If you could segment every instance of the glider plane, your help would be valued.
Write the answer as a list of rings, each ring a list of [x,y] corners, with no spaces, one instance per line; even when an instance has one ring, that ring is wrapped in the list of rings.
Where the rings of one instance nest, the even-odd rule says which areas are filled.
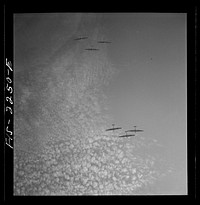
[[[120,129],[123,129],[120,127],[114,127],[115,124],[112,124],[113,128],[106,129],[106,131],[112,131]]]
[[[118,137],[129,137],[134,136],[136,135],[128,134],[127,133],[129,131],[125,131],[126,133],[125,135],[121,135]]]
[[[84,50],[93,51],[98,51],[100,49],[94,48],[87,48]]]
[[[77,41],[78,40],[83,40],[89,38],[87,37],[81,37],[73,39]]]
[[[136,129],[137,126],[134,126],[135,129],[131,130],[127,130],[127,132],[136,132],[134,133],[139,132],[143,132],[145,130]]]
[[[103,43],[101,44],[106,43],[113,43],[109,41],[98,41],[98,43]]]

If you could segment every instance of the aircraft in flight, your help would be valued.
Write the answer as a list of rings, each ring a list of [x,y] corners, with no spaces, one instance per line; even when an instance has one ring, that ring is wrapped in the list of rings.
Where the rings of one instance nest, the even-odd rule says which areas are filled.
[[[114,129],[114,125],[116,124],[112,124],[113,128],[106,129],[106,131],[113,131],[114,133],[114,130],[123,129],[120,127],[115,127]]]
[[[98,41],[98,43],[111,43],[113,42],[107,41]]]
[[[98,51],[100,49],[94,48],[88,48],[84,50],[93,51]]]
[[[81,40],[88,39],[88,37],[81,37],[74,39],[75,40]]]
[[[139,132],[143,132],[145,130],[140,130],[135,128],[138,126],[134,126],[135,129],[133,130],[127,130],[127,132],[136,132],[134,133]]]
[[[134,136],[136,135],[128,134],[127,133],[129,131],[124,131],[126,132],[126,135],[121,135],[118,137],[129,137]]]

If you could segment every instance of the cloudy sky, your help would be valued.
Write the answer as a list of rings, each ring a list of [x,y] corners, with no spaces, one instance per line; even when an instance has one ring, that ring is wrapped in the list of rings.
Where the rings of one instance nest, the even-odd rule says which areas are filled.
[[[57,60],[64,65],[67,62],[62,59],[73,60],[85,58],[86,54],[83,54],[80,50],[89,45],[100,36],[113,43],[106,45],[99,45],[101,52],[105,52],[109,62],[111,62],[118,72],[104,91],[107,96],[108,110],[109,115],[113,118],[112,122],[126,129],[132,128],[135,124],[140,129],[144,129],[144,133],[140,135],[151,139],[156,139],[165,146],[166,156],[178,166],[186,168],[186,97],[187,93],[186,86],[186,66],[187,62],[186,43],[186,14],[168,14],[128,13],[80,14],[26,14],[16,15],[15,20],[15,58],[16,72],[28,69],[35,64],[50,64]],[[87,35],[93,39],[89,42],[80,44],[72,40],[79,35]],[[86,59],[94,59],[95,55],[91,55]]]

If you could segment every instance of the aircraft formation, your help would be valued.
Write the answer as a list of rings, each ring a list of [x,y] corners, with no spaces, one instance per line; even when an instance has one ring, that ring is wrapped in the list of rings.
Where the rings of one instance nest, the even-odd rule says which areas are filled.
[[[140,130],[135,128],[138,126],[134,126],[135,129],[131,130],[133,129],[129,130],[126,130],[125,132],[126,134],[124,135],[120,135],[117,137],[123,138],[135,136],[136,132],[142,132],[145,130]],[[113,131],[114,133],[115,130],[122,129],[121,127],[115,127],[114,128],[115,124],[112,124],[112,128],[107,129],[104,131]],[[128,132],[135,132],[135,134],[127,134]]]
[[[125,131],[126,134],[124,135],[121,135],[117,136],[122,138],[125,137],[130,137],[135,136],[136,132],[141,132],[145,130],[140,130],[136,129],[136,127],[135,125],[134,127],[135,129],[133,129]],[[115,127],[114,128],[115,124],[112,124],[112,128],[106,129],[106,131],[112,131],[114,132],[116,130],[123,129],[120,127]],[[78,37],[73,40],[77,41],[80,41],[88,39],[88,36],[84,36],[82,37]],[[98,44],[108,44],[112,43],[111,41],[101,40],[97,41]],[[86,48],[83,50],[92,51],[98,51],[101,49],[97,48],[89,47],[90,48]],[[135,134],[127,134],[129,132],[135,132]]]
[[[77,41],[80,41],[88,39],[88,36],[84,36],[82,37],[78,37],[73,40]],[[101,40],[96,42],[99,44],[109,44],[113,42],[110,41]],[[90,48],[86,48],[83,50],[92,51],[98,51],[101,49],[97,48],[89,47]]]

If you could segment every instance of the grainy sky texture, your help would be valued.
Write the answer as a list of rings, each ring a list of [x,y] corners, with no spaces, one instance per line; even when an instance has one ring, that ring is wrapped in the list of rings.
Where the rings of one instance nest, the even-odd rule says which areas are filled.
[[[90,193],[94,194],[103,193],[137,193],[137,187],[155,179],[155,185],[153,193],[186,194],[187,137],[186,132],[186,125],[187,69],[186,14],[132,13],[55,13],[50,14],[15,14],[14,20],[15,92],[15,149],[27,152],[42,152],[44,167],[50,166],[49,170],[57,170],[63,176],[61,168],[63,165],[64,179],[60,180],[57,174],[47,185],[39,185],[31,188],[31,180],[21,177],[20,166],[24,166],[28,176],[30,171],[25,163],[29,158],[25,155],[26,160],[16,167],[16,173],[19,173],[19,184],[16,177],[16,188],[24,183],[23,187],[14,189],[16,194],[53,194],[75,194]],[[118,135],[113,135],[104,130],[110,128],[112,123],[124,129],[112,133],[122,134],[127,129],[134,129],[134,125],[145,131],[138,134],[133,138],[119,140]],[[102,169],[110,178],[105,180],[98,175]],[[41,177],[36,170],[30,177]],[[68,170],[71,182],[65,178]],[[112,43],[98,43],[98,41],[109,41]],[[88,37],[81,40],[74,40],[81,37]],[[57,184],[58,188],[54,187],[54,178]],[[64,168],[68,162],[70,168]],[[92,166],[97,163],[99,168]],[[106,184],[111,179],[110,185]],[[147,153],[141,157],[141,153]],[[145,193],[143,187],[141,193]],[[123,171],[124,165],[127,170]],[[57,145],[58,140],[61,145]],[[24,188],[27,184],[28,189]],[[55,160],[51,161],[54,156]],[[60,156],[62,160],[58,160]]]

